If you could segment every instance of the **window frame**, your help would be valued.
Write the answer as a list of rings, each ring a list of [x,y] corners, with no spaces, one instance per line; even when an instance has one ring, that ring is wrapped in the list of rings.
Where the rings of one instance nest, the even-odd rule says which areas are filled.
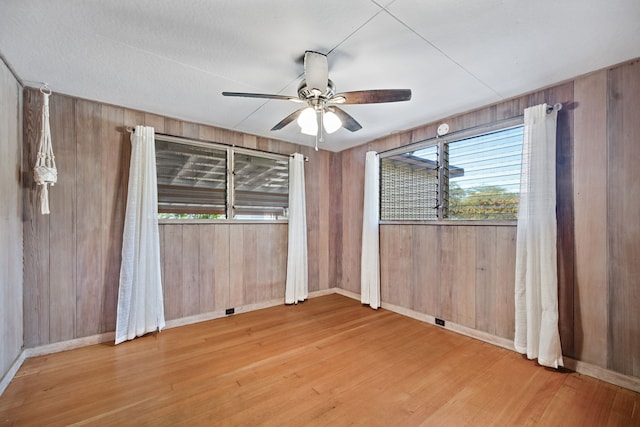
[[[441,167],[444,161],[448,162],[448,152],[446,145],[459,141],[501,131],[524,126],[523,116],[509,118],[452,132],[445,135],[433,137],[379,153],[381,159],[430,147],[437,147],[438,163],[438,191],[437,206],[433,208],[437,210],[437,219],[414,219],[410,220],[382,219],[382,211],[378,212],[379,224],[410,224],[433,225],[516,225],[518,219],[451,219],[446,217],[445,194],[448,189],[448,179],[446,175],[445,168]],[[382,209],[382,185],[380,185],[379,195],[380,209]],[[380,181],[382,184],[382,162],[380,162]]]
[[[160,141],[225,151],[226,155],[226,218],[197,219],[193,218],[158,218],[159,224],[178,224],[182,223],[195,224],[201,223],[206,224],[214,223],[216,224],[235,223],[233,224],[248,223],[268,224],[271,223],[288,223],[288,218],[278,219],[244,218],[236,219],[234,210],[235,194],[234,196],[235,175],[233,170],[234,166],[234,155],[237,153],[258,157],[277,160],[284,160],[289,161],[290,155],[271,152],[232,145],[216,142],[155,133],[155,142]]]

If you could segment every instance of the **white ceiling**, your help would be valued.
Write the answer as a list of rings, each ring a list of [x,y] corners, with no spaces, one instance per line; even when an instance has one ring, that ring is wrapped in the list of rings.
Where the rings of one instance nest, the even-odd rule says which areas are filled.
[[[640,57],[640,0],[348,0],[242,0],[109,0],[61,1],[39,0],[0,0],[0,53],[27,87],[44,82],[57,92],[182,119],[312,146],[315,138],[301,134],[295,123],[272,133],[271,127],[300,106],[288,101],[222,97],[221,91],[252,92],[295,95],[303,72],[302,57],[306,49],[328,54],[329,72],[338,92],[368,89],[412,88],[413,96],[410,102],[368,105],[346,105],[342,108],[362,124],[363,129],[354,133],[341,129],[328,137],[322,148],[337,151],[393,133],[544,87],[604,67]]]

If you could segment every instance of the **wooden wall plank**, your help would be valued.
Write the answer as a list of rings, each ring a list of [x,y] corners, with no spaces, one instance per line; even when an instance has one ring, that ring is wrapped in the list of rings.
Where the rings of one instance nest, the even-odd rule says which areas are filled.
[[[309,158],[309,161],[304,163],[306,205],[308,267],[308,281],[309,291],[316,291],[320,289],[320,265],[321,261],[320,256],[320,243],[323,237],[320,232],[321,210],[321,204],[318,196],[322,190],[321,186],[322,180],[320,174],[322,169],[321,160],[321,156],[315,154],[315,150],[311,147],[301,148],[300,153]]]
[[[288,226],[284,224],[275,224],[269,227],[271,234],[271,239],[273,243],[270,249],[270,256],[263,252],[266,262],[270,262],[272,270],[270,299],[274,300],[280,298],[284,301],[286,279],[287,261],[288,237]]]
[[[245,304],[252,304],[259,301],[258,296],[260,289],[258,289],[258,269],[261,261],[258,256],[258,251],[259,237],[257,225],[253,224],[242,224],[243,231],[242,235],[243,239],[243,252],[239,255],[242,259],[243,280],[242,284],[244,300],[242,302]]]
[[[475,301],[476,317],[475,326],[478,330],[490,333],[496,335],[496,318],[495,318],[497,306],[497,258],[496,260],[498,243],[497,236],[497,227],[493,226],[475,227],[473,231],[476,233],[476,268],[475,291]]]
[[[240,133],[235,131],[213,127],[201,126],[200,127],[201,138],[209,141],[216,142],[220,142],[225,144],[238,146],[242,146],[244,140],[245,134]],[[210,128],[213,134],[212,138],[203,138],[204,131],[202,130],[205,128]]]
[[[453,238],[456,255],[454,266],[454,279],[452,283],[452,292],[455,303],[453,306],[454,321],[462,325],[474,328],[476,327],[476,305],[475,301],[476,295],[476,270],[477,227],[471,226],[457,226],[447,228],[453,232]]]
[[[226,224],[216,225],[214,229],[216,234],[213,237],[213,245],[211,254],[206,254],[207,258],[212,258],[214,262],[213,264],[214,304],[213,309],[220,310],[231,307],[229,300],[230,296],[230,255],[229,242],[230,225]]]
[[[145,125],[145,113],[137,110],[125,109],[124,112],[124,128],[129,127],[134,128],[139,125]]]
[[[246,148],[255,149],[257,148],[257,136],[253,135],[244,135],[242,139],[242,146]]]
[[[199,262],[200,260],[199,246],[200,234],[199,236],[200,228],[198,224],[184,224],[182,228],[182,251],[181,255],[182,261],[182,279],[180,283],[182,307],[181,314],[184,316],[190,316],[200,313],[200,287],[201,283]]]
[[[331,288],[335,286],[335,282],[330,279],[330,230],[331,212],[338,208],[328,203],[330,195],[330,154],[327,152],[321,152],[318,159],[319,167],[320,171],[316,178],[319,182],[317,194],[312,194],[311,197],[317,197],[319,206],[318,235],[319,240],[317,253],[319,266],[318,273],[318,290],[323,290]]]
[[[166,224],[162,226],[161,242],[163,257],[162,261],[163,269],[163,291],[165,315],[166,320],[178,319],[184,317],[183,308],[183,295],[182,291],[183,281],[182,263],[183,243],[183,224]]]
[[[362,218],[364,191],[364,169],[367,146],[359,146],[342,152],[342,180],[341,184],[342,228],[342,278],[341,287],[352,292],[360,293],[360,274],[361,252]]]
[[[206,224],[197,224],[197,239],[189,243],[192,245],[198,245],[198,274],[197,274],[199,285],[199,313],[213,312],[216,308],[216,293],[217,287],[222,285],[215,280],[216,272],[216,260],[218,257],[216,250],[216,233],[218,226]]]
[[[169,118],[165,118],[164,127],[166,135],[167,134],[175,136],[181,136],[182,134],[182,122],[178,120]]]
[[[262,137],[257,137],[256,143],[256,147],[258,150],[267,151],[274,151],[276,150],[272,148],[273,141],[271,139]]]
[[[392,275],[392,267],[389,261],[391,257],[389,254],[395,244],[394,233],[395,230],[394,225],[384,226],[380,226],[379,233],[380,261],[380,297],[381,301],[391,301],[390,294]]]
[[[495,324],[492,328],[497,336],[504,338],[513,339],[515,331],[515,307],[514,303],[515,297],[514,293],[515,275],[516,243],[516,226],[500,226],[496,228],[496,253],[494,258],[495,262],[494,266],[495,270],[495,285],[496,291],[494,295],[496,299],[494,319]]]
[[[144,125],[153,127],[156,133],[165,133],[164,124],[164,117],[149,113],[144,113]]]
[[[50,114],[56,117],[51,122],[52,144],[56,158],[56,164],[58,171],[58,182],[50,189],[50,250],[49,254],[50,266],[49,274],[50,280],[50,333],[49,340],[55,342],[74,339],[76,330],[76,239],[76,216],[73,209],[76,198],[76,155],[75,104],[72,98],[53,94],[50,98]]]
[[[578,106],[575,111],[575,135],[573,179],[574,189],[575,232],[574,237],[576,254],[575,273],[574,351],[577,359],[600,366],[607,366],[607,338],[608,320],[606,304],[602,304],[603,295],[607,295],[607,118],[607,71],[602,71],[575,80],[575,101]]]
[[[161,269],[161,274],[163,294],[163,307],[166,320],[167,318],[167,304],[166,300],[167,288],[166,277],[167,273],[166,268],[166,261],[167,257],[165,240],[165,236],[167,225],[159,222],[159,243],[160,247]]]
[[[103,146],[102,159],[102,193],[102,223],[103,265],[103,277],[102,302],[100,322],[100,332],[115,331],[119,284],[124,224],[125,218],[128,188],[128,181],[131,152],[130,133],[122,131],[124,120],[124,109],[112,106],[104,105],[102,109],[102,130],[101,141]],[[104,191],[111,188],[113,191]]]
[[[344,208],[342,202],[342,153],[331,153],[329,156],[329,185],[328,204],[330,208],[329,213],[329,234],[328,238],[329,252],[329,277],[330,287],[342,287],[342,269],[343,259],[342,252],[343,214]]]
[[[556,211],[558,227],[557,241],[558,253],[558,295],[559,329],[563,354],[574,357],[574,284],[575,246],[574,235],[573,168],[574,164],[573,157],[574,144],[573,131],[573,121],[574,109],[570,107],[574,105],[573,80],[548,89],[544,91],[545,99],[548,104],[559,102],[568,107],[558,111],[556,154],[556,190],[557,196]]]
[[[76,243],[77,247],[76,264],[76,336],[86,336],[100,333],[100,316],[102,305],[103,264],[102,223],[102,156],[101,129],[102,105],[84,100],[77,100],[75,111],[76,142],[77,146],[76,179],[77,192],[75,206],[71,207],[76,213]]]
[[[412,225],[413,243],[413,279],[414,277],[413,296],[414,300],[413,309],[419,312],[432,315],[438,317],[442,316],[440,308],[441,279],[440,275],[441,269],[441,226],[425,225]]]
[[[387,245],[383,259],[381,251],[381,259],[385,260],[384,276],[385,280],[384,293],[384,300],[392,304],[409,308],[412,308],[412,303],[414,279],[413,270],[414,260],[413,256],[417,255],[413,251],[413,227],[394,227],[393,230],[386,230],[385,240]],[[381,298],[383,297],[382,286],[382,274],[381,277]]]
[[[216,260],[215,281],[216,286],[215,299],[215,309],[224,309],[232,306],[230,300],[231,295],[230,288],[231,284],[230,280],[231,276],[230,271],[231,267],[230,248],[230,231],[231,227],[229,225],[217,226],[215,251],[216,255]]]
[[[198,124],[189,122],[182,122],[182,131],[181,136],[185,137],[186,138],[195,138],[195,139],[199,138],[200,132],[200,127]]]
[[[456,304],[453,284],[456,279],[456,251],[454,234],[451,229],[454,227],[451,227],[441,230],[441,252],[440,256],[441,264],[441,270],[440,274],[441,286],[440,301],[441,307],[440,309],[442,318],[446,320],[457,321],[454,316],[455,312],[455,304]]]
[[[239,306],[246,303],[244,284],[245,280],[244,275],[244,258],[250,255],[245,248],[245,240],[244,236],[245,226],[241,224],[234,224],[229,227],[229,249],[230,253],[229,270],[229,308]]]
[[[255,302],[273,300],[274,289],[278,286],[275,282],[276,278],[276,256],[280,252],[277,247],[277,237],[275,227],[256,225],[256,236],[257,240],[256,251],[256,258],[257,262],[255,268],[256,272],[255,293]],[[282,296],[284,299],[284,292]]]
[[[401,132],[403,133],[398,133],[385,138],[378,139],[367,144],[367,149],[375,151],[379,153],[383,151],[388,150],[409,144],[411,142],[412,134],[407,132]]]
[[[608,295],[609,311],[608,334],[608,368],[629,375],[640,376],[640,310],[638,309],[640,300],[640,261],[640,177],[638,166],[640,159],[640,100],[640,61],[635,61],[609,71],[608,116],[608,225],[608,274],[609,284]]]
[[[24,220],[23,225],[24,247],[24,308],[24,345],[30,347],[45,344],[49,342],[49,220],[49,215],[40,215],[39,191],[33,179],[33,169],[36,163],[41,125],[42,97],[38,90],[24,90],[23,103],[24,142],[23,163],[23,197]]]

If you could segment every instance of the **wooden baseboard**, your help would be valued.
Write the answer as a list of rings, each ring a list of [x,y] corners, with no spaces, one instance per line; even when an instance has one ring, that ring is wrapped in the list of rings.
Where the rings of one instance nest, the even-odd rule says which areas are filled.
[[[26,357],[25,350],[23,350],[18,356],[12,365],[2,378],[0,381],[0,396],[2,395],[22,365]]]
[[[24,349],[0,382],[0,395],[4,392],[24,361],[28,358],[64,351],[114,340],[115,335],[114,331],[96,335],[32,348]],[[581,374],[589,376],[640,393],[640,378],[629,376],[605,369],[598,366],[563,356],[566,368]],[[513,341],[451,322],[447,321],[443,328],[497,346],[514,351]],[[215,319],[226,316],[225,311],[215,311],[213,312],[172,320],[165,323],[167,329]],[[427,323],[435,325],[435,317],[406,308],[383,302],[381,308]],[[235,314],[249,312],[283,304],[284,300],[280,298],[264,302],[235,307]],[[340,288],[331,288],[309,293],[309,299],[336,293],[355,300],[360,301],[360,295],[356,293]]]
[[[567,357],[568,356],[563,356],[564,364],[566,368],[578,373],[585,375],[640,393],[640,378],[629,376],[594,365]]]
[[[35,357],[55,353],[74,349],[102,343],[115,340],[115,332],[104,333],[55,343],[45,345],[26,349],[24,350],[27,358]]]
[[[165,328],[168,329],[215,319],[228,316],[224,310],[215,311],[172,320],[166,322]],[[234,314],[244,313],[280,305],[284,304],[284,298],[279,298],[268,301],[236,307],[234,307]],[[313,298],[336,293],[335,288],[332,288],[324,290],[310,292],[307,298]]]
[[[563,355],[564,367],[572,371],[595,378],[602,381],[640,393],[640,378],[626,375],[568,357]],[[446,321],[443,328],[494,345],[513,351],[515,350],[512,340],[500,337],[448,321]],[[383,302],[381,307],[390,311],[427,323],[435,325],[435,317],[414,311],[406,308]],[[336,287],[335,292],[339,294],[360,301],[360,295],[356,293],[342,289]]]

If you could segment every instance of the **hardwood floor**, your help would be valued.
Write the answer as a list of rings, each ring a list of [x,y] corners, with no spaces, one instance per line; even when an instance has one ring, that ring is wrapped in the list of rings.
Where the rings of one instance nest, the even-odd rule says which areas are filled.
[[[11,425],[172,425],[339,425],[394,426],[427,425],[441,426],[526,425],[600,426],[640,425],[640,394],[581,375],[542,368],[512,352],[384,310],[374,311],[340,295],[328,295],[293,306],[280,306],[168,330],[116,346],[103,344],[27,360],[0,399],[0,426]]]

